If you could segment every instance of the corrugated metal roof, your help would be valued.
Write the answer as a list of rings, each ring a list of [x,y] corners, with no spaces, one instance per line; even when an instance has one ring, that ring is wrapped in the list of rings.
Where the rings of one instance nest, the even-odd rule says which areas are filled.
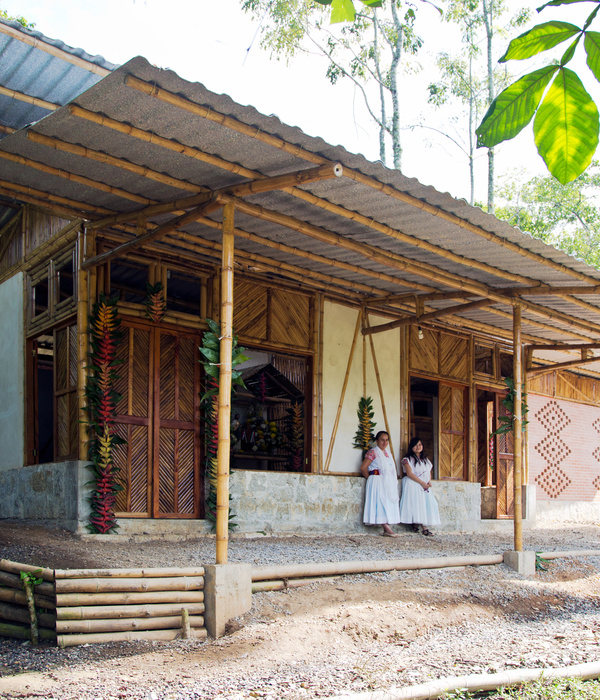
[[[106,71],[112,71],[116,66],[100,56],[91,56],[81,49],[71,47],[61,42],[44,36],[41,32],[24,28],[17,21],[0,20],[0,86],[12,91],[30,96],[51,104],[62,106],[90,87],[103,77]],[[0,94],[0,126],[16,129],[39,120],[51,112],[51,108],[26,102],[9,95]],[[89,70],[69,61],[68,57],[80,59],[90,64]],[[0,139],[7,135],[0,130]]]
[[[73,212],[96,220],[105,214],[137,212],[152,204],[173,202],[205,190],[213,191],[339,161],[344,169],[344,176],[246,196],[236,209],[236,247],[238,263],[275,282],[287,277],[340,297],[369,302],[388,294],[454,293],[457,298],[427,299],[424,313],[457,306],[461,292],[468,292],[465,302],[491,297],[490,306],[468,309],[438,320],[455,328],[484,329],[506,338],[512,330],[512,289],[532,287],[532,293],[523,297],[523,331],[531,341],[597,340],[600,336],[600,299],[594,295],[533,295],[536,287],[600,286],[600,271],[463,202],[325,141],[209,90],[198,83],[192,83],[139,57],[118,68],[67,104],[29,127],[6,137],[0,144],[1,180],[38,190],[40,201],[59,197],[71,199]],[[214,259],[221,214],[220,209],[182,229],[193,237],[183,243],[179,234],[170,234],[156,244],[166,252],[179,250],[196,260]],[[413,314],[413,297],[383,307],[391,315]],[[163,223],[177,214],[149,216],[150,224]],[[132,238],[132,232],[119,227],[119,235]],[[96,214],[82,207],[95,206]]]

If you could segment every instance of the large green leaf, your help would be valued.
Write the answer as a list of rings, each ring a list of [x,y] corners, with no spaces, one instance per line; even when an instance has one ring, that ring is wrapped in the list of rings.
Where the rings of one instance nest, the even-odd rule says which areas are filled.
[[[351,22],[354,21],[356,12],[352,0],[332,0],[331,7],[331,15],[330,20],[331,24],[347,21]]]
[[[533,125],[535,142],[540,155],[544,160],[549,171],[560,183],[565,184],[577,178],[589,165],[598,145],[599,120],[597,107],[575,72],[566,68],[561,68],[539,107]]]
[[[600,33],[596,32],[586,32],[585,35],[584,46],[587,56],[586,61],[588,66],[598,81],[600,81]]]
[[[541,6],[536,10],[538,13],[547,7],[558,6],[562,5],[575,4],[589,2],[589,0],[551,0],[550,2],[546,3],[542,6]]]
[[[513,138],[531,121],[545,90],[553,75],[559,70],[559,66],[547,66],[524,76],[500,93],[492,103],[477,130],[477,146],[490,148],[502,142]]]
[[[568,23],[556,21],[550,21],[536,26],[512,40],[506,52],[499,60],[500,63],[510,60],[521,60],[529,58],[554,47],[578,34],[582,30],[575,25]]]

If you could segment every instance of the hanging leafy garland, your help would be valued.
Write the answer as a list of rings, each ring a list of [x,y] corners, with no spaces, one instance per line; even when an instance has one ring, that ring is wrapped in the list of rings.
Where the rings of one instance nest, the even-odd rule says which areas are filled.
[[[144,303],[146,315],[155,323],[160,323],[162,320],[166,312],[166,304],[164,291],[162,283],[159,282],[154,285],[147,284],[146,287],[147,295]]]
[[[355,435],[354,440],[353,447],[357,449],[361,449],[363,458],[374,439],[374,429],[377,424],[373,421],[374,413],[371,397],[361,397],[359,401],[357,414],[359,421],[358,429]]]
[[[203,334],[203,345],[199,348],[203,357],[200,361],[204,368],[205,376],[205,392],[201,398],[201,402],[204,412],[206,462],[205,469],[208,478],[209,486],[205,501],[206,507],[205,518],[213,523],[213,530],[216,525],[217,491],[218,412],[219,373],[220,355],[220,344],[219,325],[211,319],[207,319],[209,330]],[[244,348],[237,346],[237,336],[234,334],[232,345],[232,396],[236,385],[245,388],[241,375],[241,371],[234,368],[249,359],[244,353]],[[228,517],[229,530],[238,525],[232,520],[236,517],[229,508]]]
[[[506,408],[508,415],[500,415],[498,418],[498,428],[490,435],[501,435],[513,431],[514,413],[516,392],[513,377],[506,377],[504,381],[508,388],[507,394],[502,401],[502,405]],[[521,421],[522,431],[524,431],[527,424],[526,416],[528,412],[527,395],[523,384],[522,392],[521,409],[522,420]]]
[[[87,403],[89,441],[88,446],[88,456],[93,477],[91,481],[93,488],[90,499],[91,511],[88,528],[94,533],[107,534],[118,528],[114,513],[117,494],[122,488],[116,481],[117,470],[113,462],[113,447],[126,442],[116,434],[114,426],[117,404],[121,397],[114,389],[114,382],[118,376],[114,368],[119,362],[116,358],[116,349],[122,338],[117,310],[117,296],[109,299],[101,293],[99,302],[94,305],[90,319],[90,334],[89,371],[85,391]]]
[[[293,404],[287,410],[287,436],[289,448],[291,453],[290,460],[290,467],[292,471],[299,472],[303,471],[304,447],[304,416],[303,405],[298,402]]]

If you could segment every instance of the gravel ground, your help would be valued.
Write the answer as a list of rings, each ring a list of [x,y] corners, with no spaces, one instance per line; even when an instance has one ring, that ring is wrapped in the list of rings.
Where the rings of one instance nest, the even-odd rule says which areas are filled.
[[[25,697],[62,700],[241,700],[251,698],[316,698],[419,683],[435,678],[512,669],[555,667],[600,660],[600,556],[554,559],[532,579],[523,578],[503,565],[349,576],[285,591],[254,594],[252,611],[231,623],[227,635],[219,640],[115,643],[59,649],[44,644],[37,649],[13,640],[0,640],[0,698]],[[229,549],[229,562],[244,561],[257,565],[501,553],[512,548],[512,536],[440,533],[429,539],[401,530],[399,539],[383,538],[374,534],[331,537],[232,538]],[[58,568],[74,567],[191,566],[214,562],[214,538],[181,542],[151,541],[141,538],[116,543],[76,538],[66,533],[0,524],[0,558]],[[537,551],[600,550],[600,528],[592,523],[556,523],[524,533],[524,548]]]

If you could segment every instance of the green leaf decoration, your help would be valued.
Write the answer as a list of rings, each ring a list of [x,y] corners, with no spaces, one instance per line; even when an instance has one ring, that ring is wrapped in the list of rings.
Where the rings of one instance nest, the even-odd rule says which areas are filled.
[[[565,184],[577,178],[589,165],[598,145],[599,120],[597,107],[575,72],[566,68],[560,68],[559,72],[544,98],[537,112],[534,122],[534,137],[538,152],[545,162],[550,173],[561,183]]]
[[[530,58],[542,52],[550,49],[560,44],[581,32],[581,29],[575,25],[568,23],[556,21],[552,21],[535,26],[512,40],[506,52],[499,60],[500,64],[509,60],[522,60]]]
[[[358,429],[355,435],[353,445],[354,449],[361,449],[364,456],[374,438],[374,429],[377,423],[373,422],[374,412],[371,397],[361,397],[358,406],[357,415],[359,420]]]
[[[562,5],[576,4],[580,3],[589,2],[589,0],[551,0],[551,1],[543,5],[536,9],[538,13],[547,7],[556,7]]]
[[[559,70],[559,66],[551,65],[527,74],[501,92],[490,106],[482,122],[476,130],[478,147],[486,147],[490,148],[506,140],[514,138],[532,119],[548,84],[555,73]]]
[[[581,38],[580,34],[575,40],[568,48],[564,53],[559,64],[563,66],[570,62],[574,55]]]
[[[584,42],[584,46],[587,58],[585,59],[588,66],[597,80],[600,81],[600,32],[586,32]]]

